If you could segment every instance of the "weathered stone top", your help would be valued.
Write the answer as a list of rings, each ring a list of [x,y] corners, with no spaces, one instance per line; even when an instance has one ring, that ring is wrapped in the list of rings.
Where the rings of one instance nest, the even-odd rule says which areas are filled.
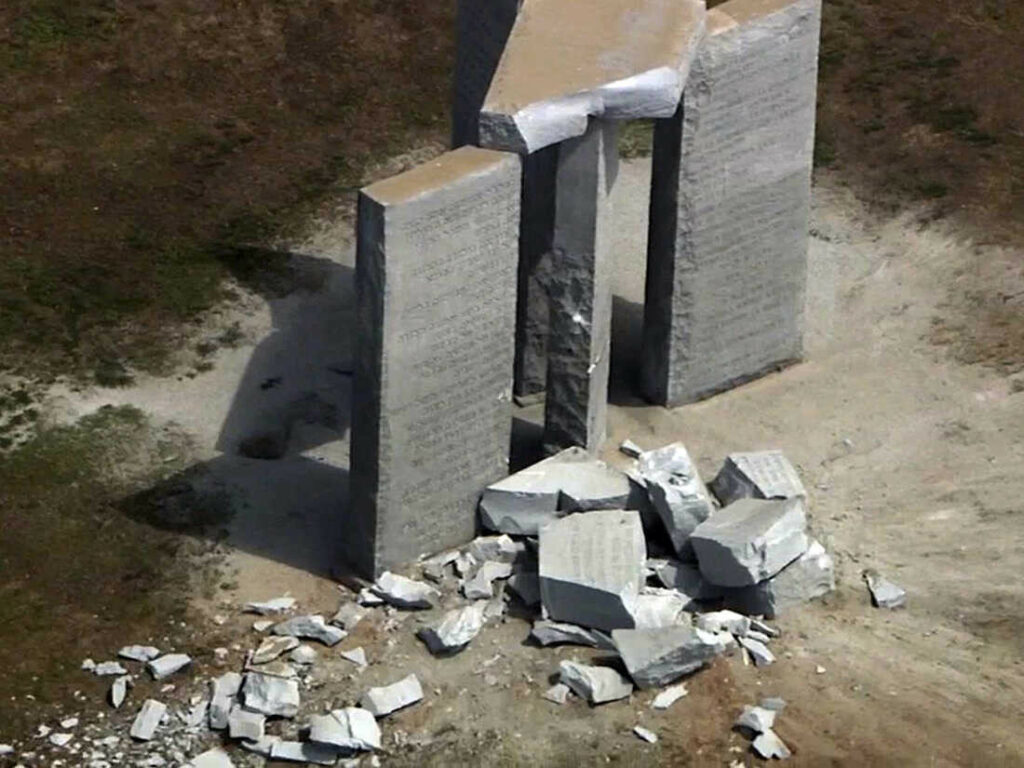
[[[705,1],[699,0],[524,0],[481,111],[481,144],[521,152],[530,152],[584,133],[589,115],[618,120],[672,115],[677,107],[693,56],[705,32]]]
[[[766,17],[797,4],[794,0],[730,0],[712,9],[707,13],[707,34],[711,35],[718,34],[738,25],[757,19]]]
[[[518,160],[507,153],[470,146],[466,146],[443,154],[434,160],[417,166],[407,171],[372,184],[362,189],[362,193],[384,206],[405,203],[439,189],[467,176],[485,172],[501,164]]]

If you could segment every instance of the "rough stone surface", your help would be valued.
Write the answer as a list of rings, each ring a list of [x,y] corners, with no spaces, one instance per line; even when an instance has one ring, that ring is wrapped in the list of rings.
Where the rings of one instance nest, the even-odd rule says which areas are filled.
[[[818,541],[812,540],[806,552],[771,578],[747,587],[724,590],[722,596],[723,604],[736,611],[751,615],[759,615],[772,619],[782,611],[795,605],[823,596],[835,589],[834,561]]]
[[[555,645],[569,644],[600,648],[610,648],[610,641],[602,633],[584,628],[573,624],[556,622],[545,620],[537,620],[533,625],[530,635],[538,644],[545,647]]]
[[[751,622],[748,617],[731,610],[720,610],[699,615],[696,619],[697,628],[714,633],[725,631],[738,636],[745,636],[750,632]]]
[[[634,682],[642,689],[665,685],[706,665],[714,657],[723,651],[715,636],[689,626],[675,626],[652,629],[638,629],[616,630],[612,631],[612,639],[621,658]]]
[[[735,722],[735,726],[748,729],[756,734],[764,732],[771,729],[774,723],[778,711],[757,706],[744,706],[743,711]]]
[[[124,675],[129,671],[116,661],[108,661],[94,665],[92,670],[95,675],[101,676]]]
[[[527,607],[533,607],[540,604],[541,598],[539,576],[533,572],[519,572],[513,574],[509,579],[507,585],[509,591]]]
[[[498,579],[505,579],[512,575],[512,564],[492,561],[486,561],[479,567],[474,575],[464,583],[462,589],[465,598],[475,600],[492,598],[494,594],[493,582]]]
[[[118,653],[120,657],[130,660],[142,662],[147,662],[158,657],[161,654],[158,648],[150,646],[130,645],[121,648]]]
[[[381,748],[381,732],[373,713],[355,706],[342,709],[334,710],[327,714],[310,717],[310,741],[331,746],[347,752],[375,750]]]
[[[433,654],[453,653],[463,649],[483,628],[487,603],[477,602],[467,606],[447,612],[436,626],[422,628],[418,634]]]
[[[683,623],[689,623],[689,617],[684,610],[689,601],[687,597],[673,590],[648,587],[644,587],[636,599],[631,609],[635,628],[641,629],[671,626]]]
[[[542,694],[542,698],[560,705],[564,704],[567,700],[572,690],[565,683],[557,683],[548,689]]]
[[[677,591],[688,599],[685,609],[693,610],[698,602],[715,600],[721,597],[724,589],[708,582],[701,574],[698,565],[675,560],[669,560],[656,568],[655,575],[665,588]]]
[[[190,665],[192,660],[188,655],[179,653],[173,653],[159,657],[148,662],[146,666],[154,680],[161,680],[181,670]]]
[[[424,577],[436,583],[441,582],[444,578],[447,566],[453,564],[460,554],[458,550],[452,549],[425,559],[420,564],[420,568]]]
[[[351,468],[352,509],[344,545],[350,562],[372,577],[393,566],[414,560],[419,552],[443,550],[472,538],[480,490],[507,473],[511,424],[511,376],[514,351],[515,292],[511,290],[517,266],[521,162],[515,156],[465,146],[410,171],[367,187],[360,193],[356,277],[359,341],[353,388]]]
[[[364,693],[360,700],[360,706],[369,711],[378,718],[420,701],[423,697],[423,692],[419,681],[415,674],[411,674],[392,685],[371,688]]]
[[[295,716],[298,712],[300,704],[299,686],[296,680],[253,672],[249,672],[245,676],[242,692],[245,706],[249,709],[266,715],[290,718]]]
[[[653,700],[651,705],[653,709],[663,710],[667,709],[680,699],[689,694],[685,684],[678,684],[665,689],[657,694]]]
[[[652,731],[637,724],[633,729],[633,733],[639,738],[648,743],[656,743],[658,740],[658,736]]]
[[[289,660],[296,664],[307,666],[313,664],[317,660],[318,654],[316,650],[310,646],[303,644],[293,650],[289,655]]]
[[[228,719],[228,726],[229,734],[232,739],[258,740],[264,736],[265,715],[247,710],[236,706],[231,712]]]
[[[816,88],[820,0],[736,0],[727,8],[713,8],[707,15],[707,37],[695,59],[679,110],[672,118],[658,122],[655,131],[644,320],[642,378],[645,397],[658,404],[673,406],[701,399],[801,358]]]
[[[757,736],[752,743],[752,747],[755,752],[766,760],[774,759],[788,759],[792,753],[781,739],[777,735],[773,730],[769,729]]]
[[[234,765],[229,756],[222,748],[215,748],[202,753],[193,758],[185,764],[184,768],[234,768]]]
[[[694,529],[711,515],[714,509],[711,499],[683,443],[674,443],[655,450],[643,452],[638,459],[638,473],[644,480],[650,500],[669,535],[676,553],[682,557],[692,559],[689,538]]]
[[[366,611],[356,602],[349,602],[340,606],[338,610],[331,619],[330,623],[340,627],[350,633],[355,627],[366,615]]]
[[[261,615],[267,615],[281,613],[285,612],[293,608],[296,603],[294,598],[287,596],[283,596],[265,601],[251,602],[245,604],[245,611],[255,613]]]
[[[704,4],[695,0],[667,3],[662,0],[607,0],[597,5],[586,0],[525,0],[510,34],[481,109],[480,134],[481,144],[526,154],[584,133],[589,116],[602,116],[612,121],[646,117],[669,117],[676,108],[696,47],[704,33]],[[567,45],[566,30],[572,30],[572,45]]]
[[[328,646],[335,645],[347,636],[347,632],[335,626],[328,625],[322,615],[307,615],[292,618],[274,625],[270,631],[275,635],[317,640]]]
[[[331,746],[310,742],[285,741],[281,740],[271,742],[270,757],[275,760],[333,766],[337,763],[338,755],[337,749]]]
[[[742,499],[722,509],[695,529],[690,537],[702,575],[713,584],[725,587],[741,587],[751,585],[773,576],[805,552],[810,543],[806,533],[806,516],[803,499],[796,498],[780,501]]]
[[[592,704],[599,704],[624,698],[630,695],[633,689],[632,683],[613,668],[586,665],[564,659],[559,665],[560,681],[569,687],[572,691]]]
[[[356,648],[340,652],[340,656],[355,664],[360,667],[366,667],[368,663],[364,649],[361,646]]]
[[[166,705],[153,699],[148,699],[142,705],[130,729],[130,736],[135,740],[147,741],[152,739],[156,730],[167,710]]]
[[[466,547],[465,555],[469,557],[474,567],[476,563],[488,561],[514,563],[521,559],[525,551],[525,545],[515,541],[506,534],[495,536],[481,536],[476,538]],[[458,568],[457,560],[457,569],[461,575],[465,575],[465,571]]]
[[[109,693],[109,699],[111,704],[115,709],[120,708],[126,697],[128,689],[132,683],[130,675],[123,675],[116,678],[112,684]]]
[[[892,609],[905,607],[907,596],[905,590],[887,579],[876,571],[869,569],[864,572],[863,576],[871,594],[872,603],[876,607]]]
[[[644,578],[645,542],[638,512],[613,510],[591,512],[569,516],[545,526],[540,533],[539,572],[543,605],[551,619],[604,630],[634,626],[632,610]]]
[[[740,645],[748,651],[753,659],[756,666],[766,666],[772,664],[775,660],[775,656],[763,642],[749,637],[740,636],[737,639]]]
[[[433,607],[439,594],[438,590],[426,583],[388,572],[384,572],[378,579],[372,587],[374,593],[390,604],[400,608],[415,609],[425,609]]]
[[[765,451],[730,454],[711,484],[711,490],[724,506],[742,498],[785,499],[796,497],[806,498],[807,493],[794,467],[780,450]]]
[[[281,637],[271,637],[263,641],[253,654],[249,662],[258,665],[270,662],[287,652],[299,647],[300,642],[296,637],[290,636],[285,636]]]
[[[229,672],[211,681],[211,697],[209,711],[209,721],[211,729],[218,730],[226,728],[228,724],[228,718],[236,697],[241,689],[242,681],[242,676],[234,672]]]

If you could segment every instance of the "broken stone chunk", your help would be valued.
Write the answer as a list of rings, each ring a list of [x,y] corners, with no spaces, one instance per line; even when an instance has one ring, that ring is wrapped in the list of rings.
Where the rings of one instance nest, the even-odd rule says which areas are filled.
[[[347,636],[347,632],[337,627],[326,624],[322,615],[307,615],[296,617],[274,625],[270,631],[275,635],[318,640],[328,646],[335,645]]]
[[[265,715],[247,710],[236,706],[231,712],[228,719],[228,726],[229,734],[232,739],[257,740],[261,739],[264,735]]]
[[[646,556],[646,546],[639,515],[636,511],[603,510],[568,516],[545,526],[540,533],[539,574],[543,606],[551,619],[606,630],[634,626],[632,609],[644,580],[644,563]]]
[[[93,671],[96,676],[126,675],[129,671],[123,667],[118,661],[109,661],[94,665]]]
[[[755,734],[759,734],[771,729],[774,723],[777,711],[757,706],[744,706],[743,711],[735,722],[735,726],[747,729]]]
[[[632,683],[613,668],[586,665],[564,659],[559,665],[560,681],[569,687],[572,691],[592,704],[598,704],[628,697],[633,689]]]
[[[261,602],[251,602],[245,604],[244,609],[247,612],[252,612],[261,615],[266,615],[282,613],[287,611],[294,607],[296,600],[288,596],[284,596]]]
[[[276,660],[260,666],[254,670],[261,674],[288,679],[294,679],[298,677],[298,671],[295,665],[285,661],[280,660]]]
[[[360,590],[357,599],[358,603],[362,606],[369,607],[384,605],[385,601],[373,592],[371,588],[365,587]]]
[[[722,610],[698,615],[696,621],[696,626],[705,631],[714,633],[726,631],[738,636],[746,636],[750,630],[751,622],[748,617],[730,610]]]
[[[300,665],[310,665],[315,663],[318,655],[316,650],[310,646],[306,645],[300,645],[289,654],[289,659],[293,662]]]
[[[773,731],[769,729],[757,736],[752,743],[753,750],[764,759],[788,759],[792,753],[781,739]]]
[[[741,587],[751,585],[773,576],[805,552],[810,543],[806,533],[806,515],[802,498],[795,498],[781,501],[742,499],[722,509],[695,529],[690,539],[697,557],[701,573],[711,583],[725,587]]]
[[[533,607],[540,604],[541,600],[539,576],[535,572],[524,572],[513,573],[507,584],[508,590],[527,607]]]
[[[266,715],[290,718],[295,716],[298,712],[300,701],[298,681],[254,672],[249,672],[245,676],[242,692],[245,706],[249,709]]]
[[[688,614],[684,613],[684,608],[690,601],[683,595],[673,590],[648,587],[643,586],[631,609],[635,628],[653,628],[670,626],[682,623],[689,623]]]
[[[627,438],[619,445],[619,451],[624,454],[633,458],[639,458],[643,452],[643,451],[637,444]]]
[[[349,602],[340,606],[335,615],[330,619],[330,623],[340,627],[348,632],[352,632],[356,626],[365,616],[367,612],[357,603]]]
[[[420,701],[423,697],[422,689],[419,681],[415,674],[411,674],[405,678],[389,686],[371,688],[364,693],[360,700],[360,705],[378,718]]]
[[[479,565],[476,559],[470,553],[460,553],[454,562],[454,567],[458,576],[465,578],[471,575]]]
[[[676,626],[654,629],[636,629],[616,630],[612,631],[612,639],[621,658],[634,682],[641,688],[658,687],[669,683],[706,665],[724,650],[717,636],[689,626]]]
[[[188,728],[196,728],[200,726],[209,719],[209,700],[201,700],[192,706],[187,714],[183,715],[183,721]]]
[[[275,760],[333,766],[337,763],[338,753],[337,748],[313,742],[279,741],[271,742],[270,757]]]
[[[234,703],[235,698],[239,692],[242,684],[242,676],[234,672],[229,672],[211,681],[211,698],[209,710],[209,723],[211,729],[220,730],[227,727],[229,715]]]
[[[684,607],[688,610],[695,610],[697,602],[718,600],[722,595],[724,588],[713,585],[702,576],[697,565],[676,560],[669,560],[663,564],[656,566],[655,575],[665,588],[674,590],[686,597],[688,601]]]
[[[685,558],[691,558],[689,538],[694,529],[711,515],[714,509],[709,495],[683,443],[674,443],[658,449],[644,452],[639,456],[637,472],[644,480],[649,498],[668,533],[676,553]]]
[[[656,743],[658,739],[657,735],[652,731],[637,724],[633,729],[633,733],[639,738],[649,743]]]
[[[368,663],[364,649],[361,646],[347,651],[341,651],[340,654],[343,658],[356,664],[360,667],[366,667]]]
[[[296,637],[288,636],[279,636],[277,637],[270,637],[263,641],[253,654],[250,663],[256,665],[265,664],[276,659],[283,654],[298,647],[300,642]]]
[[[147,699],[143,704],[130,729],[130,736],[136,740],[147,741],[152,739],[156,729],[159,725],[167,710],[166,704],[151,699]]]
[[[418,633],[419,638],[424,641],[431,653],[437,655],[455,653],[462,650],[480,631],[484,624],[486,603],[475,603],[468,606],[447,612],[436,626],[422,628]]]
[[[756,666],[765,666],[769,665],[775,661],[775,656],[767,647],[764,643],[749,637],[738,637],[737,640],[751,655]]]
[[[512,572],[512,564],[485,560],[473,576],[464,583],[462,589],[464,597],[468,599],[488,599],[493,597],[494,592],[492,584],[494,580],[508,578]]]
[[[120,708],[125,699],[128,688],[132,685],[132,681],[130,675],[122,675],[115,679],[111,686],[109,693],[109,699],[111,704],[115,709]]]
[[[568,644],[599,648],[611,648],[610,640],[602,633],[584,628],[573,624],[545,620],[534,621],[530,635],[538,644],[545,647],[555,645]]]
[[[472,558],[475,562],[491,561],[509,563],[514,563],[525,554],[525,545],[516,542],[507,535],[498,536],[484,536],[475,538],[465,549],[465,554]],[[459,575],[466,575],[463,571]]]
[[[148,662],[146,666],[154,680],[161,680],[177,672],[191,664],[191,659],[188,655],[179,653],[172,653],[157,658]]]
[[[147,662],[158,657],[160,653],[159,649],[149,646],[132,645],[121,648],[118,653],[121,658],[141,662]]]
[[[724,589],[722,593],[723,604],[742,613],[773,618],[780,612],[797,604],[821,597],[835,589],[834,563],[831,557],[817,540],[812,540],[806,552],[774,576],[755,585],[733,589]]]
[[[418,609],[427,609],[432,607],[440,593],[433,587],[426,583],[388,572],[384,572],[372,587],[373,592],[387,602],[399,608]]]
[[[445,573],[445,568],[454,562],[459,555],[459,550],[450,550],[433,556],[424,560],[420,563],[421,570],[425,578],[435,582],[439,582],[443,580]]]
[[[665,689],[655,696],[651,704],[652,708],[660,710],[668,709],[678,700],[689,694],[685,684],[679,684]]]
[[[343,751],[369,751],[381,748],[381,732],[373,714],[364,709],[352,707],[335,710],[326,715],[314,716],[310,718],[310,741],[335,747]]]
[[[49,735],[48,740],[54,747],[63,747],[70,743],[73,739],[74,735],[70,733],[63,733],[57,732]]]
[[[742,498],[773,499],[806,498],[806,491],[797,473],[781,450],[764,451],[730,454],[719,472],[710,485],[714,494],[724,506]]]
[[[560,682],[552,686],[543,693],[541,697],[547,700],[560,705],[564,704],[567,700],[571,690],[566,684]]]
[[[256,620],[252,626],[253,630],[260,633],[264,632],[270,628],[275,622],[272,620]]]
[[[234,768],[234,765],[226,752],[220,748],[216,748],[207,751],[193,758],[189,762],[185,764],[184,768]]]
[[[907,597],[905,590],[887,579],[873,569],[868,569],[863,572],[863,577],[866,582],[870,592],[873,605],[880,608],[897,609],[905,606]]]

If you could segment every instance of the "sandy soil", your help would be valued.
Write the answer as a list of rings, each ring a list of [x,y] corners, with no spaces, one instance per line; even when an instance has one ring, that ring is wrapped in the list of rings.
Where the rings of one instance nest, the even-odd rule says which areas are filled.
[[[542,650],[524,644],[529,624],[519,617],[487,629],[461,656],[433,660],[412,634],[424,616],[398,615],[388,629],[383,614],[365,623],[341,647],[365,646],[373,664],[359,676],[333,651],[322,651],[315,698],[336,703],[353,700],[367,685],[394,681],[413,670],[423,679],[427,701],[388,720],[385,733],[403,732],[385,765],[638,763],[662,765],[752,763],[745,740],[729,728],[740,707],[764,695],[780,695],[790,702],[777,729],[794,750],[793,765],[1023,765],[1024,634],[1024,508],[1024,389],[1019,380],[986,367],[965,365],[928,340],[935,316],[944,314],[951,282],[970,264],[1006,261],[1013,253],[969,240],[918,210],[878,219],[827,173],[817,180],[810,255],[806,362],[696,405],[670,411],[645,405],[635,394],[647,195],[647,161],[624,162],[617,190],[620,237],[608,461],[625,465],[614,445],[627,436],[646,448],[682,439],[709,476],[729,451],[781,447],[798,466],[811,495],[813,529],[837,559],[839,589],[825,601],[780,616],[779,662],[765,670],[744,666],[738,657],[724,659],[689,680],[690,695],[665,713],[649,710],[650,692],[592,710],[578,701],[560,708],[539,698],[560,658],[595,655],[578,649]],[[222,595],[231,604],[289,591],[311,612],[333,612],[340,592],[330,577],[344,528],[351,317],[351,224],[343,221],[301,244],[301,287],[281,299],[257,300],[210,321],[212,328],[240,321],[245,342],[214,355],[215,368],[190,380],[143,379],[132,389],[55,393],[50,412],[66,419],[108,403],[137,405],[158,420],[174,421],[194,438],[197,486],[229,493],[236,509],[227,538],[235,588]],[[859,576],[863,568],[876,567],[909,590],[909,607],[897,613],[872,609]],[[292,423],[288,454],[274,462],[235,456],[238,438]],[[639,722],[659,733],[659,744],[645,745],[629,732]],[[246,633],[248,624],[239,617],[222,630]],[[197,608],[224,610],[197,597]],[[537,407],[518,414],[536,422]]]

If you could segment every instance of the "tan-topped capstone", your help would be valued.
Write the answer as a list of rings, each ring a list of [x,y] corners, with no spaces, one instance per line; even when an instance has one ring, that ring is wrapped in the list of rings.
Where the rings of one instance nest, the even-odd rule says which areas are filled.
[[[676,111],[692,60],[704,35],[706,11],[702,0],[524,0],[482,107],[480,118],[480,143],[484,146],[526,153],[584,134],[590,116],[614,120],[671,116]]]

